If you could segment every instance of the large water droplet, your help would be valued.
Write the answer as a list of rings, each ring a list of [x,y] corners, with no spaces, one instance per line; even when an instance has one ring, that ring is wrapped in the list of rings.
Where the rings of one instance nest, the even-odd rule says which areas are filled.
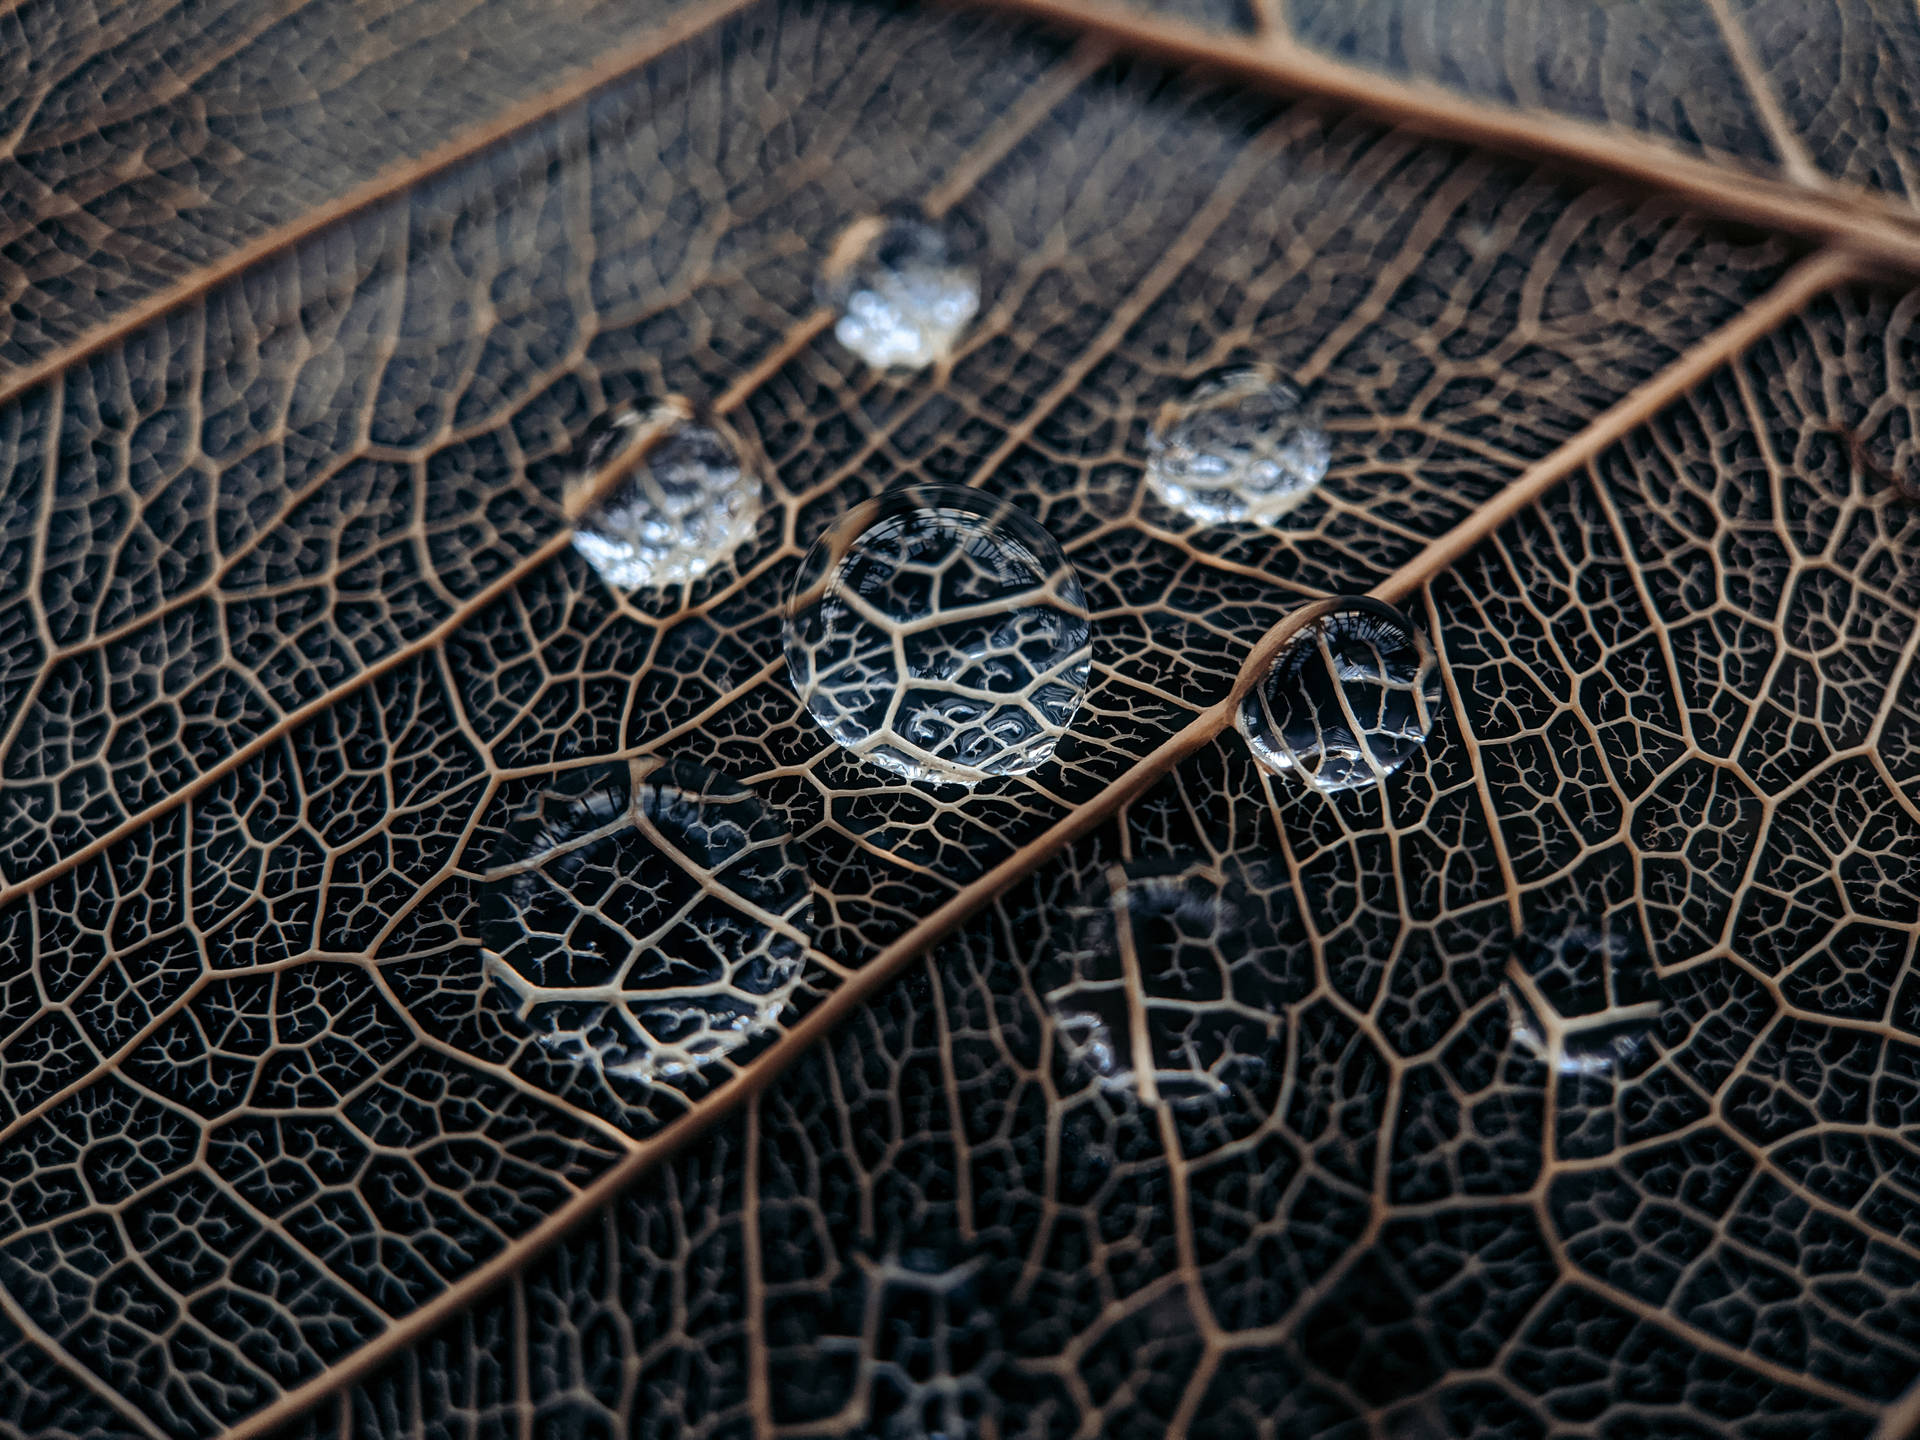
[[[1052,537],[1021,510],[977,491],[939,486],[916,486],[889,492],[855,507],[815,543],[797,575],[787,604],[786,655],[795,692],[828,734],[851,751],[913,780],[972,784],[990,776],[1025,773],[1049,759],[1087,691],[1091,652],[1089,616],[1080,580]]]
[[[545,1048],[620,1076],[644,1080],[668,1079],[709,1062],[773,1026],[799,978],[813,931],[813,889],[792,852],[787,827],[750,789],[690,761],[647,758],[559,773],[503,834],[480,896],[478,923],[489,975]]]
[[[1221,371],[1200,381],[1183,400],[1164,406],[1147,436],[1149,486],[1163,501],[1204,523],[1270,524],[1301,501],[1326,475],[1330,458],[1329,440],[1295,390],[1264,365]]]
[[[914,216],[867,217],[847,227],[823,268],[819,287],[821,302],[838,313],[834,337],[872,366],[881,369],[919,369],[946,358],[980,304],[978,272],[950,259],[948,237],[932,223]]]
[[[1114,866],[1074,908],[1064,932],[1036,968],[1035,981],[1069,1057],[1093,1072],[1103,1086],[1137,1092],[1146,1099],[1180,1106],[1225,1097],[1235,1084],[1250,1088],[1264,1076],[1283,1006],[1308,988],[1304,976],[1291,975],[1270,914],[1240,879],[1209,864],[1175,861]]]
[[[601,484],[611,467],[633,467],[575,528],[574,547],[612,585],[628,590],[690,582],[731,557],[753,534],[762,510],[762,484],[743,465],[739,442],[718,420],[694,418],[690,407],[678,400],[645,407],[625,406],[596,421],[583,446],[582,484]]]
[[[1508,1005],[1510,1032],[1514,1040],[1564,1073],[1598,1075],[1632,1063],[1644,1053],[1664,1008],[1665,989],[1647,953],[1635,936],[1593,921],[1574,921],[1521,937],[1508,961],[1503,986]]]
[[[1442,689],[1436,659],[1424,635],[1404,614],[1380,602],[1365,598],[1343,601],[1337,609],[1307,625],[1284,646],[1267,675],[1243,698],[1237,724],[1255,756],[1272,770],[1297,777],[1321,791],[1333,792],[1364,786],[1393,773],[1426,742]]]

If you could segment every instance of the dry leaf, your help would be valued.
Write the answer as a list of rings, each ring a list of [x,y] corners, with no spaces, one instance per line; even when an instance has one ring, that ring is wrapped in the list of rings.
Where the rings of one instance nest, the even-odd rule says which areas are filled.
[[[0,926],[9,959],[0,1055],[0,1421],[21,1435],[408,1434],[1224,1435],[1869,1434],[1920,1368],[1912,1104],[1920,795],[1909,298],[1856,282],[1855,263],[1602,184],[986,16],[822,2],[558,23],[476,22],[525,92],[483,94],[483,66],[283,194],[236,160],[237,202],[127,268],[96,257],[60,294],[23,258],[0,440],[9,452],[0,607]],[[780,604],[808,546],[859,500],[904,480],[980,486],[1045,525],[1080,574],[1094,623],[1092,688],[1053,762],[969,789],[917,787],[846,756],[797,704],[782,659]],[[631,795],[703,765],[761,802],[713,851],[642,799],[663,894],[724,853],[698,927],[784,926],[671,1063],[599,1066],[482,953],[501,915],[596,924],[593,876],[504,908],[494,896],[539,796]],[[1699,77],[1776,66],[1773,27],[1632,20],[1572,71],[1446,72],[1478,30],[1424,34],[1293,5],[1296,40],[1223,60],[1277,80],[1313,46],[1489,95],[1477,135],[1541,105],[1625,131],[1618,168],[1705,200],[1741,186],[1783,235],[1848,233],[1882,265],[1906,255],[1895,195],[1814,204],[1815,119]],[[1318,600],[1373,593],[1431,635],[1442,681],[1433,736],[1384,782],[1328,797],[1259,768],[1233,727],[1235,705]],[[580,443],[597,415],[673,393],[721,411],[768,488],[757,534],[726,566],[667,592],[616,593],[571,548]],[[1204,374],[1258,361],[1305,389],[1330,441],[1327,480],[1271,528],[1198,525],[1144,485],[1148,424]],[[908,376],[867,370],[816,306],[815,271],[849,224],[903,205],[931,214],[979,269],[982,308],[948,362]],[[319,155],[377,93],[384,36],[296,132]],[[1107,35],[1202,53],[1207,33],[1099,11]],[[274,66],[266,37],[310,18],[230,17],[240,65]],[[182,182],[157,160],[129,162],[126,197]],[[812,877],[810,909],[767,866],[776,854]],[[111,108],[83,111],[91,144],[116,145]],[[133,53],[103,27],[76,54]],[[135,118],[177,137],[171,101]]]

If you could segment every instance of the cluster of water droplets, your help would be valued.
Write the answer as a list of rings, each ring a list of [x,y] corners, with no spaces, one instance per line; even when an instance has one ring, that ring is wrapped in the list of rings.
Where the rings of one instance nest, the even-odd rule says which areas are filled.
[[[651,758],[557,773],[499,838],[478,898],[478,927],[488,973],[504,999],[544,1047],[562,1059],[589,1064],[609,1074],[644,1081],[668,1079],[705,1065],[773,1027],[793,992],[813,935],[813,891],[783,823],[750,789],[688,760]]]
[[[625,406],[598,419],[583,443],[578,484],[589,491],[606,491],[575,528],[573,546],[609,584],[628,590],[688,583],[726,561],[752,537],[763,508],[761,481],[745,465],[738,439],[719,419],[698,417],[684,401],[670,400],[656,404]]]
[[[794,579],[787,610],[786,657],[794,689],[823,730],[854,754],[913,780],[966,783],[1032,770],[1051,757],[1085,695],[1091,663],[1091,626],[1081,582],[1049,533],[1012,505],[971,489],[912,485],[856,506],[815,543]]]
[[[545,1047],[622,1075],[661,1079],[708,1062],[771,1023],[799,972],[812,893],[777,820],[744,786],[672,761],[559,776],[490,877],[480,916],[494,980]],[[1085,591],[1057,541],[1027,513],[977,490],[911,484],[857,505],[813,543],[788,592],[783,646],[794,691],[823,730],[852,755],[912,781],[967,784],[1033,770],[1054,756],[1088,690],[1092,633]],[[1169,1100],[1222,1092],[1258,1009],[1225,999],[1200,954],[1222,955],[1245,907],[1237,883],[1203,867],[1176,875],[1128,873],[1115,894],[1080,910],[1077,970],[1050,994],[1060,1033],[1089,1066]],[[726,563],[753,537],[764,507],[761,482],[725,423],[675,399],[625,406],[596,422],[581,447],[576,548],[608,582],[627,590],[690,583]],[[1440,694],[1432,654],[1416,627],[1386,605],[1356,599],[1317,619],[1288,645],[1239,711],[1239,726],[1262,763],[1328,793],[1373,783],[1399,767],[1424,741]],[[1254,364],[1209,374],[1160,412],[1146,438],[1146,484],[1164,502],[1205,523],[1273,526],[1317,487],[1329,468],[1330,442],[1312,408],[1272,367]],[[982,303],[979,272],[956,257],[946,227],[922,215],[897,210],[849,225],[824,263],[817,286],[838,342],[877,370],[906,371],[947,361]],[[1126,1012],[1128,983],[1145,987],[1145,1010]],[[1114,968],[1143,967],[1130,983]]]
[[[1404,615],[1380,601],[1349,599],[1307,624],[1286,643],[1263,678],[1244,696],[1237,724],[1255,757],[1270,769],[1327,793],[1370,785],[1394,772],[1426,742],[1440,699],[1441,685],[1435,656],[1423,633]]]

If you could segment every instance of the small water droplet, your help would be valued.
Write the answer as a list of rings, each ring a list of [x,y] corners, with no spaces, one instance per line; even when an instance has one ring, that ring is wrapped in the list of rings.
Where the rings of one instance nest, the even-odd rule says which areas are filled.
[[[1292,775],[1325,793],[1365,786],[1394,772],[1425,743],[1442,693],[1436,658],[1423,633],[1402,613],[1378,601],[1364,598],[1341,601],[1339,608],[1308,624],[1284,646],[1267,675],[1243,698],[1237,724],[1257,759],[1277,773]]]
[[[1664,1008],[1665,989],[1645,949],[1635,935],[1608,928],[1604,923],[1580,920],[1521,937],[1508,961],[1503,983],[1512,1040],[1567,1074],[1604,1074],[1631,1063],[1645,1051]]]
[[[845,748],[913,780],[972,784],[991,776],[1026,773],[1050,758],[1085,695],[1090,670],[1091,633],[1085,594],[1073,568],[1049,533],[1014,506],[974,490],[913,485],[858,505],[815,543],[797,575],[787,604],[786,655],[794,690],[824,730]]]
[[[575,528],[574,547],[610,585],[629,590],[691,582],[727,560],[752,537],[762,511],[762,485],[744,466],[738,441],[719,420],[696,418],[685,401],[672,400],[652,406],[625,406],[597,420],[583,443],[582,484],[596,484],[612,466],[635,467]]]
[[[852,224],[841,236],[823,268],[819,288],[821,302],[839,314],[834,333],[839,342],[877,369],[920,369],[946,358],[980,306],[978,272],[951,259],[948,238],[939,227],[916,215],[869,216]]]
[[[800,976],[813,931],[813,895],[806,874],[793,855],[786,826],[751,790],[686,759],[644,759],[559,773],[502,836],[480,894],[478,926],[489,976],[546,1049],[640,1081],[672,1078],[710,1062],[773,1026]]]
[[[1220,371],[1201,380],[1183,400],[1164,406],[1147,436],[1147,482],[1162,501],[1206,524],[1270,524],[1301,502],[1323,479],[1330,463],[1330,440],[1296,390],[1278,378],[1273,368],[1262,365]]]
[[[1036,984],[1070,1058],[1092,1071],[1102,1085],[1177,1106],[1227,1097],[1235,1083],[1250,1087],[1265,1073],[1269,1044],[1287,995],[1285,982],[1264,964],[1278,948],[1270,917],[1239,879],[1205,863],[1148,861],[1115,867],[1074,907],[1061,948],[1051,952],[1036,971]]]

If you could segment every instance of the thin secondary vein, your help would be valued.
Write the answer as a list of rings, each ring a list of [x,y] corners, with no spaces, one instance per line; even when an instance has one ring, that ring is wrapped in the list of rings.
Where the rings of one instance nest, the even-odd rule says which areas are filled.
[[[1781,160],[1784,171],[1797,184],[1811,190],[1830,188],[1830,183],[1815,164],[1797,132],[1793,129],[1742,24],[1733,13],[1726,0],[1704,0],[1716,23],[1728,52]]]

